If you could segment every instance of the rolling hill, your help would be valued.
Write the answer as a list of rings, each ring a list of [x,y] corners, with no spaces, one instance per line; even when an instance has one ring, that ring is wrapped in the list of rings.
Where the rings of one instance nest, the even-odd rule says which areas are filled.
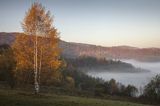
[[[116,59],[134,59],[139,61],[152,62],[156,62],[160,61],[160,48],[141,48],[126,46],[120,46],[106,47],[94,45],[88,44],[78,43],[62,41],[61,39],[60,43],[60,47],[63,49],[62,55],[65,57],[70,58],[75,58],[81,56],[90,56],[98,58]],[[0,45],[6,44],[11,45],[14,41],[17,34],[16,32],[12,33],[1,32],[0,35]]]

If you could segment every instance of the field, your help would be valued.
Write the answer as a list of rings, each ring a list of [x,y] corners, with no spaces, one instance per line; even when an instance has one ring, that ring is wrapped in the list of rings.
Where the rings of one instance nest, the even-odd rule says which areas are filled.
[[[90,98],[86,98],[70,96],[66,96],[51,94],[44,94],[34,95],[33,93],[29,92],[22,91],[6,90],[0,90],[0,106],[148,106],[146,105],[139,104],[128,102],[116,101],[110,100],[106,100]]]

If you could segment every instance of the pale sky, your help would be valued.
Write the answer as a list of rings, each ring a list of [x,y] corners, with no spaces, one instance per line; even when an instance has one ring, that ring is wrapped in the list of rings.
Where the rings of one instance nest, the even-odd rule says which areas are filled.
[[[45,10],[49,10],[54,17],[54,25],[58,30],[61,34],[60,35],[61,39],[69,42],[73,42],[86,43],[104,46],[111,46],[126,45],[138,47],[156,47],[160,48],[160,0],[36,0],[40,2],[47,9]],[[4,0],[0,0],[0,32],[22,32],[21,23],[25,15],[25,12],[29,9],[31,5],[35,0]]]

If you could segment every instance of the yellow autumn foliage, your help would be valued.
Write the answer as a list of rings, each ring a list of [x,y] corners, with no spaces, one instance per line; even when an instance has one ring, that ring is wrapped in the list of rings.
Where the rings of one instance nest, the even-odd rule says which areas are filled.
[[[47,80],[51,80],[60,76],[60,72],[58,72],[58,70],[61,66],[62,62],[60,59],[60,48],[58,47],[59,37],[59,33],[58,33],[56,28],[53,27],[53,20],[51,16],[50,17],[50,12],[45,12],[44,6],[43,8],[42,5],[38,3],[34,3],[27,13],[22,23],[22,27],[24,32],[17,35],[16,39],[13,45],[14,53],[16,59],[17,65],[16,64],[16,69],[23,72],[25,70],[30,70],[34,71],[35,65],[35,45],[37,48],[37,65],[38,69],[39,81],[44,82],[51,82]],[[35,43],[36,41],[37,38],[37,44]],[[19,76],[22,77],[24,76]]]

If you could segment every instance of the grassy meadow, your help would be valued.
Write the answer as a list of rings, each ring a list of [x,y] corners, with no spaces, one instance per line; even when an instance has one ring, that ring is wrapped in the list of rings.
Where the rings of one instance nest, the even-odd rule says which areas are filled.
[[[42,94],[44,93],[37,95],[32,94],[34,93],[24,91],[6,90],[0,90],[0,106],[147,106],[149,105],[135,104],[137,103],[126,102],[110,100],[98,99],[92,98],[88,98],[84,97],[84,98],[81,97],[67,96],[52,94]]]

